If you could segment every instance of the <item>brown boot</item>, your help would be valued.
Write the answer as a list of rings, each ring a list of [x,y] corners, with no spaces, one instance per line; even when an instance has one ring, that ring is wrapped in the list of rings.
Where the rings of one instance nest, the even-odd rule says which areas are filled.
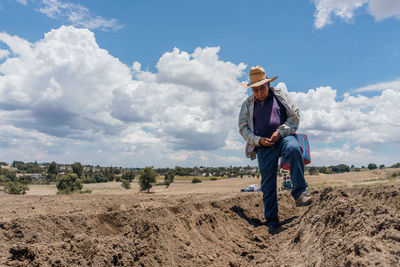
[[[312,201],[312,197],[307,196],[304,192],[303,194],[301,194],[299,198],[295,200],[296,204],[296,206],[305,206],[310,205]]]

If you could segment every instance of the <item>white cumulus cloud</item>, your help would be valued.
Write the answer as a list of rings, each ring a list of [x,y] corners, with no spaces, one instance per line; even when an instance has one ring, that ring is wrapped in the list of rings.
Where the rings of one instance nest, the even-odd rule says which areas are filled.
[[[10,54],[8,50],[0,49],[0,60],[6,57]]]
[[[314,14],[315,18],[315,28],[319,29],[327,25],[332,23],[332,15],[338,16],[343,19],[347,22],[351,21],[354,15],[354,11],[359,8],[363,5],[369,1],[367,0],[313,0],[316,6],[316,10]]]
[[[395,111],[400,99],[400,91],[396,91],[389,89],[384,90],[380,95],[369,98],[361,95],[355,96],[345,94],[343,100],[336,100],[336,91],[330,87],[318,87],[320,88],[310,90],[306,93],[290,93],[291,96],[299,106],[301,111],[301,118],[300,131],[306,131],[315,141],[324,142],[348,142],[354,145],[373,147],[382,144],[392,143],[393,144],[400,145],[400,136],[396,133],[400,132],[400,113]]]
[[[32,131],[56,138],[56,147],[61,143],[75,145],[79,142],[116,149],[130,153],[142,151],[150,151],[149,146],[158,147],[160,155],[177,151],[208,151],[225,147],[227,135],[236,137],[236,144],[241,140],[237,133],[236,119],[240,104],[245,95],[244,91],[238,84],[246,65],[222,61],[218,57],[219,47],[199,48],[190,54],[177,48],[162,55],[157,65],[158,72],[153,73],[140,70],[140,63],[136,62],[131,69],[97,45],[93,33],[87,29],[80,29],[70,26],[63,26],[45,34],[44,38],[35,43],[31,43],[17,36],[11,36],[5,33],[0,33],[0,41],[9,47],[3,54],[11,54],[0,65],[0,110],[8,112],[9,118],[4,124],[20,129]],[[3,143],[8,143],[9,135],[3,135]]]
[[[365,166],[369,163],[374,162],[380,164],[384,162],[391,162],[391,159],[387,156],[383,155],[375,155],[371,149],[365,148],[358,146],[351,148],[345,146],[338,148],[330,148],[311,150],[311,156],[313,160],[312,165],[317,166],[326,166],[339,164],[346,163],[350,165],[360,166],[365,164]]]
[[[4,56],[0,65],[0,157],[14,159],[70,162],[78,160],[89,163],[134,166],[156,165],[167,166],[184,164],[189,166],[212,165],[250,164],[244,157],[244,142],[238,133],[237,118],[242,101],[247,97],[244,89],[239,86],[247,65],[221,60],[218,55],[220,47],[197,48],[191,53],[176,48],[161,55],[154,72],[142,70],[140,62],[134,62],[130,68],[98,46],[93,33],[87,29],[80,29],[70,26],[64,26],[44,34],[44,38],[32,44],[21,37],[0,33],[0,41],[8,48],[2,50]],[[378,145],[387,144],[395,147],[400,145],[400,114],[395,111],[400,100],[400,90],[382,89],[381,94],[373,97],[345,95],[338,99],[336,90],[330,87],[319,87],[305,92],[290,92],[290,95],[300,108],[302,117],[299,131],[309,134],[311,143],[329,144],[342,143],[348,144],[346,155],[360,151],[371,151],[372,158]],[[320,157],[324,151],[312,149],[314,157]],[[276,85],[286,90],[286,85],[282,82]]]
[[[400,19],[400,1],[396,0],[311,0],[315,3],[316,10],[314,14],[315,20],[314,24],[315,28],[320,29],[327,25],[332,23],[332,17],[334,16],[338,17],[342,19],[346,22],[352,22],[355,12],[363,6],[367,4],[368,6],[368,12],[378,21],[388,18],[393,17]]]
[[[398,19],[400,19],[400,1],[396,0],[370,0],[369,6],[368,8],[369,12],[373,15],[375,19],[379,21],[387,18],[394,17]]]

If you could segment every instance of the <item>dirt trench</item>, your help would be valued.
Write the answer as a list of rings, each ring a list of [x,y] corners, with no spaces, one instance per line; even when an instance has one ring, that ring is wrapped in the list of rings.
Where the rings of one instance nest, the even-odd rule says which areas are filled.
[[[264,225],[261,193],[197,194],[170,197],[141,195],[127,196],[61,196],[8,198],[2,196],[3,203],[7,206],[0,209],[0,263],[6,266],[292,266],[368,266],[372,265],[395,266],[400,263],[400,196],[398,187],[385,186],[373,188],[345,189],[328,188],[318,191],[311,192],[315,202],[309,207],[296,207],[288,191],[279,193],[280,218],[283,223],[283,231],[271,236]]]

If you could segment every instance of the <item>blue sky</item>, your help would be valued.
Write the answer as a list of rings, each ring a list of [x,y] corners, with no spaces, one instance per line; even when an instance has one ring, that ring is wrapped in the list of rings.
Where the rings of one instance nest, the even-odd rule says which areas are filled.
[[[249,1],[119,1],[113,4],[109,1],[0,0],[0,92],[3,96],[0,102],[0,160],[9,162],[13,160],[70,162],[79,161],[90,164],[139,167],[146,166],[255,165],[243,157],[243,140],[237,132],[237,114],[247,91],[238,85],[246,80],[249,67],[261,64],[270,76],[280,75],[275,85],[287,89],[302,111],[300,131],[310,135],[313,165],[346,164],[365,165],[371,162],[389,165],[400,161],[399,149],[400,117],[397,107],[400,94],[400,2],[395,0],[377,0]]]

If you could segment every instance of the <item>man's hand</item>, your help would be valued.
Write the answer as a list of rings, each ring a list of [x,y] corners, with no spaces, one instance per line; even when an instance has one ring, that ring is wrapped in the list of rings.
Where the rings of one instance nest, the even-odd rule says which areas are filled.
[[[270,140],[273,142],[276,142],[282,139],[282,138],[278,131],[275,131],[271,136]]]
[[[261,146],[268,147],[270,147],[274,145],[276,143],[274,142],[270,139],[271,138],[261,137],[259,142]]]

